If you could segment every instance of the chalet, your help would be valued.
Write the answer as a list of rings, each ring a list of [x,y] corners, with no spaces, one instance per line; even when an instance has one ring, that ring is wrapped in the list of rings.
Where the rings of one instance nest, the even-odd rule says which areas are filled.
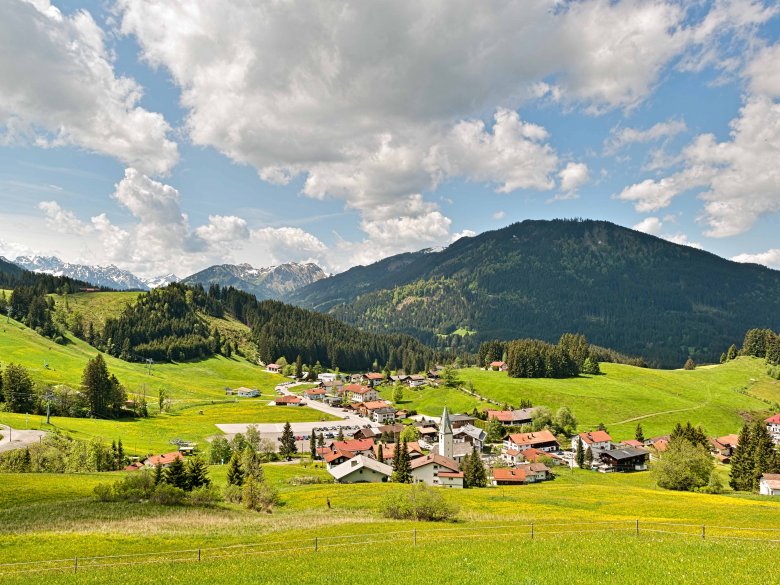
[[[534,407],[524,409],[510,410],[487,410],[488,420],[498,419],[504,426],[518,426],[526,424],[531,424],[533,415],[535,411]]]
[[[387,482],[391,476],[393,471],[391,466],[375,460],[364,455],[358,455],[353,458],[329,469],[329,472],[337,483],[374,483]]]
[[[325,372],[327,373],[321,373],[317,375],[317,377],[318,381],[322,383],[327,382],[335,382],[336,380],[337,375],[334,373]]]
[[[733,454],[734,450],[738,445],[738,435],[734,434],[730,434],[722,437],[710,438],[710,449],[718,460],[723,463],[726,464],[730,463],[730,459]]]
[[[527,463],[508,468],[493,468],[491,471],[492,485],[496,486],[503,485],[520,485],[530,483],[537,483],[551,478],[551,470],[545,465],[541,463]]]
[[[554,435],[548,430],[536,431],[538,432],[510,434],[504,441],[504,450],[514,449],[522,452],[527,449],[533,448],[545,452],[555,452],[560,450],[560,445]]]
[[[604,473],[617,472],[643,471],[647,470],[647,462],[650,454],[645,450],[632,447],[622,447],[624,448],[613,449],[602,451],[598,453],[598,463],[594,464],[597,470]]]
[[[381,373],[372,373],[374,372],[365,374],[362,378],[362,381],[367,384],[372,388],[380,384],[384,379],[384,375]]]
[[[490,369],[494,371],[505,371],[509,370],[507,364],[503,361],[494,361],[490,363],[489,368]]]
[[[652,461],[658,459],[660,453],[662,453],[666,451],[668,447],[670,438],[668,434],[665,436],[657,437],[649,439],[646,444],[650,449],[650,457]]]
[[[464,425],[456,428],[453,423],[453,441],[455,444],[464,443],[479,451],[483,450],[486,433],[484,430],[469,424]]]
[[[353,402],[367,402],[379,400],[379,394],[375,389],[359,384],[350,384],[344,387],[344,393],[347,399]]]
[[[433,452],[428,455],[411,460],[411,472],[414,483],[422,482],[432,486],[455,488],[463,488],[464,474],[460,471],[458,463],[452,459],[441,455],[435,452]]]
[[[430,370],[427,374],[429,379],[433,380],[437,380],[440,379],[443,374],[443,369],[436,369],[434,370]]]
[[[276,406],[300,406],[302,403],[302,399],[297,396],[293,396],[285,395],[283,396],[277,396],[274,401]]]
[[[417,387],[425,385],[427,381],[426,377],[422,375],[409,375],[407,381],[408,387]]]
[[[425,443],[428,447],[437,441],[438,433],[438,428],[431,426],[418,426],[418,431],[420,435],[420,440]]]
[[[305,391],[305,397],[310,400],[323,401],[325,397],[326,393],[325,388],[312,388]]]
[[[404,374],[400,374],[398,375],[391,375],[391,381],[405,384],[408,383],[409,376]]]
[[[780,445],[780,413],[766,419],[765,421],[769,432],[772,437],[773,441],[776,445]]]
[[[772,474],[764,473],[759,482],[759,491],[760,495],[776,496],[780,496],[780,474]]]
[[[586,449],[599,450],[609,450],[612,446],[612,438],[607,432],[598,430],[596,431],[580,433],[576,436],[572,438],[572,450],[576,455],[578,443],[578,439],[582,441],[583,445]]]
[[[449,416],[453,430],[457,429],[466,425],[473,425],[476,420],[476,417],[470,415],[464,414],[457,414]]]
[[[340,406],[343,401],[342,397],[337,395],[325,394],[323,397],[322,401],[327,404],[331,406]]]
[[[646,445],[642,442],[634,439],[630,440],[624,440],[620,442],[621,447],[622,446],[626,446],[638,448],[644,448],[645,446]]]
[[[274,363],[266,365],[266,371],[270,373],[280,373],[282,367]]]
[[[335,452],[338,450],[349,452],[356,454],[369,455],[373,455],[374,443],[373,439],[350,439],[352,440],[338,441],[334,441],[331,445],[331,450]]]
[[[185,460],[183,454],[178,451],[168,453],[159,455],[155,455],[148,457],[144,462],[145,467],[156,467],[159,463],[163,468],[167,468],[175,459]]]
[[[392,464],[395,452],[395,443],[389,443],[387,444],[382,444],[382,462],[388,464]],[[415,459],[424,455],[418,442],[407,442],[407,449],[411,460]],[[380,445],[376,444],[374,447],[374,455],[379,461],[379,449]]]
[[[322,458],[326,463],[328,469],[339,465],[355,457],[355,454],[349,451],[339,449],[327,451],[322,454]]]
[[[564,458],[555,453],[541,451],[537,449],[531,448],[520,452],[520,457],[521,461],[516,462],[540,463],[545,462],[554,465],[560,465],[564,463]]]
[[[392,424],[395,419],[395,409],[390,403],[380,400],[378,401],[374,401],[362,403],[358,406],[358,410],[362,416],[366,417],[379,424]]]
[[[255,388],[251,389],[245,387],[241,387],[236,390],[237,396],[242,397],[255,397],[260,396],[260,391]]]

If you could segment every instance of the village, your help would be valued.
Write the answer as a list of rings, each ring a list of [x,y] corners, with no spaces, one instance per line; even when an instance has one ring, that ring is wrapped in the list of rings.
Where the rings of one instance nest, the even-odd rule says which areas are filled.
[[[605,428],[575,433],[571,436],[556,435],[548,427],[531,431],[536,407],[492,409],[469,413],[451,413],[445,404],[440,418],[393,407],[390,401],[380,398],[381,385],[400,386],[416,389],[426,385],[438,387],[444,371],[439,367],[423,375],[390,375],[374,372],[346,375],[327,372],[318,374],[315,383],[285,382],[275,387],[276,395],[270,404],[284,408],[307,406],[341,418],[327,423],[295,423],[291,425],[298,454],[310,453],[312,460],[324,464],[335,483],[374,483],[396,481],[459,489],[469,487],[526,485],[554,479],[553,469],[580,468],[599,473],[643,472],[669,447],[670,435],[616,442]],[[737,433],[707,438],[709,451],[715,461],[727,465],[739,443]],[[191,454],[192,446],[183,444],[178,451],[153,456],[129,466],[127,470],[168,465],[175,459]],[[759,495],[780,496],[780,474],[764,473],[759,482]],[[282,424],[251,425],[267,438],[276,441],[281,440]],[[780,412],[764,421],[774,444],[780,446],[780,416]],[[228,392],[244,399],[261,396],[259,389],[242,387]],[[473,480],[465,470],[476,465],[483,470],[482,480]],[[226,433],[241,432],[247,425],[216,425]],[[504,362],[492,362],[486,369],[504,372]],[[500,429],[499,436],[489,443],[487,428]],[[279,366],[270,363],[265,370],[279,374]],[[398,466],[405,466],[404,477],[399,479]],[[297,385],[306,388],[296,393]]]

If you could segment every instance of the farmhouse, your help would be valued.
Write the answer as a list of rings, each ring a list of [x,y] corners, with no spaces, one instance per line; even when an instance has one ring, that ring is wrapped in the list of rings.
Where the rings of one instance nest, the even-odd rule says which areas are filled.
[[[766,473],[762,475],[759,484],[759,492],[761,495],[776,496],[780,496],[780,474],[768,474]]]
[[[493,361],[492,363],[491,361],[489,368],[494,371],[506,371],[509,369],[508,368],[507,364],[503,361]]]
[[[352,440],[340,441],[333,441],[330,448],[334,451],[340,450],[358,454],[373,455],[374,441],[371,439],[350,439]]]
[[[270,373],[280,373],[281,368],[282,367],[274,363],[273,363],[266,365],[266,371]]]
[[[645,450],[632,447],[624,447],[622,448],[602,451],[598,453],[599,462],[595,466],[597,470],[604,473],[615,472],[644,471],[647,470],[647,461],[649,457],[649,453]]]
[[[386,444],[382,444],[382,462],[389,464],[391,464],[393,460],[395,452],[395,443],[390,443]],[[407,442],[407,450],[412,460],[424,455],[418,442]],[[374,447],[374,455],[379,461],[379,449],[380,445],[376,444]]]
[[[773,441],[776,445],[780,445],[780,413],[766,419],[767,428],[769,432],[772,437]]]
[[[176,459],[184,460],[184,456],[178,451],[168,453],[159,455],[155,455],[148,457],[144,462],[145,467],[155,467],[159,464],[164,468],[166,468]]]
[[[325,372],[327,373],[321,373],[317,375],[317,377],[318,381],[323,382],[334,382],[336,379],[336,375],[335,373],[331,373]]]
[[[738,435],[734,434],[710,439],[711,451],[713,451],[717,459],[723,463],[726,464],[730,463],[730,459],[733,454],[734,450],[738,445]]]
[[[612,444],[612,437],[605,431],[594,431],[592,432],[588,432],[580,433],[576,436],[572,438],[572,450],[576,455],[578,443],[578,439],[582,441],[583,445],[586,449],[591,448],[589,449],[607,450],[611,448]]]
[[[328,470],[329,469],[356,457],[354,453],[340,449],[338,449],[331,451],[327,451],[322,454],[322,458],[326,462]]]
[[[353,458],[329,469],[329,472],[334,478],[337,483],[374,483],[387,482],[392,474],[392,467],[363,455],[358,455]]]
[[[379,400],[379,393],[374,389],[358,384],[350,384],[345,386],[344,387],[344,392],[346,397],[353,402],[367,402]]]
[[[410,375],[407,379],[407,384],[411,387],[417,387],[425,385],[427,381],[426,377],[422,375]]]
[[[392,424],[395,420],[395,408],[387,402],[381,400],[362,403],[358,406],[358,410],[361,414],[361,415],[371,419],[373,422],[381,424]]]
[[[363,381],[373,387],[381,383],[384,379],[384,375],[380,373],[375,373],[371,372],[373,373],[368,373],[363,376]]]
[[[305,390],[305,394],[306,398],[310,400],[323,401],[325,397],[326,392],[324,388],[313,388]]]
[[[260,396],[260,391],[255,388],[251,389],[245,387],[241,387],[236,390],[236,394],[240,397],[255,397]]]
[[[413,481],[416,483],[422,482],[432,486],[459,488],[463,487],[464,474],[459,469],[459,464],[454,460],[434,452],[428,455],[411,460],[411,470]]]
[[[519,485],[544,481],[550,478],[550,469],[545,465],[541,463],[526,463],[510,468],[494,468],[491,470],[492,480],[492,485],[496,486],[501,485]]]
[[[518,426],[531,423],[535,408],[527,408],[525,409],[521,409],[508,411],[498,410],[488,410],[487,413],[488,420],[497,419],[505,426]]]
[[[276,406],[300,406],[302,403],[302,399],[297,396],[291,396],[285,395],[283,396],[277,396],[274,401]]]
[[[504,450],[514,449],[521,452],[527,449],[533,448],[546,452],[554,452],[560,450],[560,445],[554,435],[548,430],[536,431],[538,432],[510,434],[508,438],[504,440]]]
[[[454,430],[467,425],[473,425],[476,420],[476,417],[470,415],[464,414],[456,414],[450,416],[450,420],[452,425],[453,430]]]
[[[453,440],[455,444],[464,443],[469,445],[475,450],[482,451],[487,433],[482,429],[468,424],[456,428],[453,422]]]

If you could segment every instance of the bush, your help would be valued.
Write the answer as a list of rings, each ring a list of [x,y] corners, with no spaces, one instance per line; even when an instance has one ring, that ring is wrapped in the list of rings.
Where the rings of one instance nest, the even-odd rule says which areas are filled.
[[[455,521],[457,514],[457,509],[446,502],[440,493],[422,483],[418,483],[405,490],[395,492],[388,495],[381,504],[382,515],[387,518],[423,521]]]
[[[320,484],[333,483],[333,479],[314,476],[296,476],[289,479],[288,482],[291,485],[309,485]]]
[[[242,495],[242,500],[245,506],[249,509],[271,513],[274,506],[280,503],[279,495],[276,489],[264,482],[255,481],[251,476],[244,483]]]
[[[714,467],[713,461],[710,455],[702,445],[694,445],[685,438],[679,437],[671,440],[666,451],[662,453],[654,469],[658,486],[670,490],[691,491],[705,486],[710,478]]]
[[[117,501],[138,502],[150,499],[153,493],[155,488],[153,475],[145,469],[140,471],[130,473],[123,479],[116,482],[111,486],[113,501]],[[95,490],[97,494],[97,486]]]
[[[232,484],[228,484],[223,491],[223,496],[225,501],[236,504],[240,504],[242,501],[242,487],[237,485]]]
[[[180,505],[184,503],[186,498],[186,492],[182,489],[163,482],[156,486],[149,499],[150,502],[157,504],[169,506],[176,505]]]
[[[193,505],[211,507],[224,500],[219,488],[218,488],[212,484],[208,484],[194,489],[188,494],[188,502]]]

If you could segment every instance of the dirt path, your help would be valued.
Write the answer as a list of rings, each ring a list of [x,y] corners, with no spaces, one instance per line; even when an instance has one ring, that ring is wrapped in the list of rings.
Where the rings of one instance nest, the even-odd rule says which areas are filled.
[[[5,425],[0,425],[0,434],[4,435],[0,443],[0,452],[21,448],[40,441],[47,432],[36,430],[23,430],[13,429]]]
[[[708,385],[708,398],[706,402],[696,405],[696,406],[652,413],[626,419],[622,421],[610,423],[610,426],[614,426],[642,420],[656,416],[696,410],[704,407],[710,404],[711,400],[711,389]]]

